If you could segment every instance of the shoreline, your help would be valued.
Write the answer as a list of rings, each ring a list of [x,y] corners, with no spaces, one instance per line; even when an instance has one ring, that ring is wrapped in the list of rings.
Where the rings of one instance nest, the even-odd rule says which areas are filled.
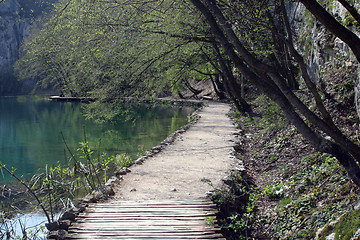
[[[47,239],[62,239],[67,235],[67,231],[78,215],[84,212],[90,203],[96,203],[105,201],[115,195],[114,188],[119,185],[122,180],[124,175],[131,172],[131,168],[136,165],[142,165],[145,161],[147,159],[154,156],[159,153],[167,146],[173,143],[178,136],[186,131],[200,119],[199,113],[207,104],[203,101],[190,101],[182,100],[160,99],[156,102],[163,104],[167,104],[176,105],[197,107],[190,117],[191,121],[186,124],[167,137],[157,145],[153,147],[142,156],[131,162],[128,168],[125,167],[119,170],[115,176],[110,177],[108,181],[96,191],[93,192],[82,198],[74,200],[76,202],[74,207],[69,209],[60,215],[60,217],[54,222],[49,224],[45,224],[48,231]],[[155,103],[153,101],[147,103]]]
[[[124,187],[128,188],[124,182],[124,177],[127,178],[127,173],[131,172],[130,176],[134,175],[135,170],[145,163],[150,164],[152,169],[158,169],[146,160],[152,161],[156,158],[166,155],[163,151],[166,147],[167,155],[169,150],[179,143],[182,139],[188,132],[187,130],[196,123],[203,120],[199,115],[200,109],[202,114],[205,107],[204,108],[198,109],[192,114],[193,121],[187,124],[162,141],[160,144],[154,147],[143,156],[135,160],[129,168],[124,168],[119,172],[119,176],[115,176],[108,181],[102,188],[90,195],[82,199],[80,199],[75,208],[69,210],[60,217],[58,222],[54,223],[54,228],[51,228],[49,235],[49,239],[54,238],[59,238],[59,236],[65,236],[69,227],[79,214],[85,211],[87,206],[92,203],[102,202],[109,199],[114,200],[115,192]],[[221,161],[210,158],[211,161],[216,161],[219,169],[224,169],[209,178],[215,177],[217,179],[215,185],[219,185],[224,177],[226,177],[226,172],[230,169],[230,165],[236,164],[236,157],[232,155],[235,139],[231,143],[227,142],[235,137],[236,129],[231,119],[225,116],[231,124],[227,123],[225,127],[226,131],[231,131],[230,135],[226,134],[221,130],[217,135],[223,135],[223,140],[226,147],[222,150],[221,146],[218,150],[219,140],[215,140],[215,153],[220,154],[220,159],[226,159]],[[198,175],[192,175],[198,180],[192,183],[203,189],[205,184],[201,183]],[[215,127],[217,124],[218,116],[207,108],[207,114],[213,115]],[[179,195],[181,187],[177,187],[170,191]],[[202,102],[203,105],[209,107],[209,105],[216,106],[220,106],[222,103],[205,104],[207,103]],[[194,188],[206,197],[209,190],[203,191],[195,188]],[[202,129],[207,133],[209,133],[206,126]],[[141,190],[128,191],[133,192],[139,193]],[[234,130],[227,129],[228,124]],[[160,177],[158,174],[156,178],[163,177],[164,171]],[[226,164],[220,163],[223,161],[229,162]],[[146,184],[146,182],[141,181],[141,185]],[[172,144],[176,140],[177,144]],[[174,170],[178,171],[178,166]],[[204,187],[208,189],[208,184]],[[191,152],[191,148],[187,150]],[[144,168],[149,169],[145,165]],[[160,153],[164,153],[164,154],[157,155]],[[63,224],[64,221],[68,224]],[[230,109],[229,105],[226,107]],[[117,194],[117,199],[119,196],[117,192]],[[203,121],[208,121],[208,119]]]

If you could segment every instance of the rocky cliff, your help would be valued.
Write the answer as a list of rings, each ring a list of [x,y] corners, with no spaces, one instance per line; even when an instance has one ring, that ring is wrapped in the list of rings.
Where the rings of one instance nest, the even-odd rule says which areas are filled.
[[[20,85],[16,80],[13,74],[12,68],[13,64],[17,59],[18,55],[18,50],[24,37],[28,35],[29,31],[30,22],[25,20],[21,19],[20,15],[21,7],[17,0],[7,0],[6,2],[0,4],[0,95],[18,93]]]
[[[359,64],[349,47],[341,40],[328,31],[325,27],[310,14],[306,10],[304,6],[298,2],[293,2],[288,4],[289,18],[292,24],[295,33],[300,39],[301,44],[297,47],[303,52],[306,52],[308,56],[307,62],[309,67],[309,72],[313,79],[318,85],[323,79],[323,73],[331,69],[341,69],[344,71],[355,71],[353,82],[355,95],[354,100],[357,110],[359,118],[360,116],[360,71]],[[354,20],[343,6],[338,1],[332,1],[327,10],[339,21],[348,28],[360,36],[359,30],[360,25]],[[355,7],[359,8],[360,4],[356,4]]]

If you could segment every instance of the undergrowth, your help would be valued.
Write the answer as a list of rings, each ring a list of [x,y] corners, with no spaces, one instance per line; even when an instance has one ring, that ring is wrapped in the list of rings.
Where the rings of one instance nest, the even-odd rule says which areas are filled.
[[[228,196],[222,192],[221,197],[231,203],[238,198],[237,194],[248,196],[238,201],[247,201],[227,211],[229,214],[225,223],[225,229],[232,233],[232,237],[227,239],[314,239],[317,230],[333,220],[337,219],[345,214],[349,215],[359,201],[359,189],[352,183],[344,169],[332,155],[317,152],[305,141],[295,128],[286,121],[279,107],[262,95],[251,104],[255,107],[253,116],[244,116],[238,113],[234,115],[234,119],[239,125],[243,134],[240,138],[242,146],[238,154],[239,159],[244,162],[249,178],[254,180],[250,185],[245,181],[235,181],[236,190],[227,190]],[[337,117],[340,124],[347,123]],[[360,227],[356,224],[353,230],[356,231]],[[254,206],[248,211],[246,206]],[[239,193],[240,188],[245,194]]]
[[[29,179],[18,176],[15,169],[10,169],[0,162],[0,166],[1,170],[13,176],[20,186],[14,185],[17,190],[15,193],[10,187],[3,186],[0,197],[0,228],[0,239],[40,239],[43,237],[37,237],[38,231],[43,231],[40,226],[33,227],[25,226],[16,216],[28,211],[36,212],[40,210],[46,215],[48,223],[55,221],[55,215],[65,209],[68,209],[74,206],[73,201],[77,198],[90,194],[105,184],[110,177],[116,175],[116,171],[121,168],[130,166],[132,159],[127,155],[123,154],[109,157],[105,153],[101,154],[96,154],[90,147],[89,143],[86,141],[79,143],[79,148],[73,153],[67,146],[70,156],[70,163],[66,167],[60,164],[50,167],[46,166],[43,173],[35,174]],[[22,227],[21,232],[16,229],[17,224]],[[18,224],[13,222],[18,220]]]
[[[224,188],[216,189],[215,193],[213,196],[213,200],[217,205],[220,211],[217,217],[218,220],[222,229],[223,235],[227,237],[227,239],[246,239],[250,235],[251,223],[255,217],[254,212],[255,208],[255,204],[259,196],[258,189],[254,186],[251,178],[244,172],[233,172],[225,182]]]

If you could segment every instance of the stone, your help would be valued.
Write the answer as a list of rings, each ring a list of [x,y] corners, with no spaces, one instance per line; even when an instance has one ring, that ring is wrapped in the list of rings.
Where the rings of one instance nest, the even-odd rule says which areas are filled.
[[[77,210],[75,212],[81,213],[85,211],[86,207],[88,207],[88,204],[84,202],[80,201],[76,206],[76,208],[73,208]]]
[[[145,160],[139,159],[135,161],[135,164],[140,165],[142,165],[144,161]]]
[[[67,231],[71,225],[72,221],[68,220],[62,220],[64,221],[59,221],[59,229],[62,229]]]
[[[92,196],[90,195],[87,196],[81,199],[82,202],[87,203],[94,203],[98,201]]]
[[[230,177],[228,176],[225,177],[221,180],[225,183],[223,184],[230,185],[232,184],[232,181]]]
[[[213,196],[214,192],[213,191],[209,191],[204,194],[208,197],[209,197]]]
[[[53,221],[55,222],[45,223],[45,227],[50,231],[54,231],[59,230],[59,223],[57,221]]]
[[[96,203],[97,202],[102,199],[106,200],[110,196],[116,195],[112,187],[110,186],[105,185],[100,187],[99,186],[98,190],[92,192],[93,199]]]
[[[63,230],[64,229],[60,229],[58,230],[49,232],[47,236],[47,239],[50,239],[61,240],[65,239],[67,235],[67,231]]]
[[[118,178],[114,176],[113,176],[109,179],[108,180],[105,185],[113,187],[117,184],[121,183],[120,182],[119,178]]]
[[[175,188],[171,188],[170,191],[172,192],[176,192],[178,190]]]
[[[76,217],[76,215],[73,209],[71,209],[63,213],[59,220],[62,221],[67,220],[74,221]]]
[[[119,176],[122,175],[126,175],[128,173],[132,171],[128,168],[124,167],[120,169],[115,172],[115,175]],[[134,162],[137,162],[141,159],[139,159]]]

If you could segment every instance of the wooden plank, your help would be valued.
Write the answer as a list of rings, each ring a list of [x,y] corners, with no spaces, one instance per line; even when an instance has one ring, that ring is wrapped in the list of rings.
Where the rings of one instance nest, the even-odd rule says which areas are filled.
[[[199,209],[194,209],[182,208],[178,209],[174,208],[154,208],[156,207],[150,208],[104,208],[98,207],[100,208],[90,208],[85,211],[88,212],[113,212],[130,212],[143,211],[160,212],[164,212],[168,211],[175,212],[181,212],[185,211],[194,212],[218,212],[214,209],[205,209],[207,208]]]
[[[108,203],[110,204],[103,203],[89,204],[90,207],[103,206],[165,206],[180,207],[185,206],[189,207],[194,206],[205,206],[203,207],[210,206],[215,206],[217,205],[211,202],[176,202],[172,203],[166,202],[127,202],[123,201],[125,202],[118,202]]]
[[[77,230],[86,229],[101,229],[106,230],[125,229],[123,230],[130,229],[128,230],[135,229],[145,230],[148,229],[194,229],[199,230],[197,229],[211,230],[215,230],[215,227],[199,225],[194,225],[168,224],[158,224],[140,225],[143,223],[139,223],[139,226],[131,225],[116,225],[112,224],[108,226],[100,225],[97,223],[93,224],[87,224],[75,225],[70,229],[79,229]]]
[[[208,240],[215,239],[222,240],[226,240],[221,234],[209,236],[170,236],[172,237],[166,236],[123,236],[109,235],[111,236],[103,235],[90,235],[82,234],[80,235],[76,235],[68,237],[67,239],[88,239],[86,240],[93,239],[122,239],[135,240],[156,239],[162,240],[162,239],[166,240],[179,239],[193,239],[191,240],[200,239]]]
[[[107,220],[112,221],[116,220],[123,221],[142,220],[171,220],[186,221],[190,218],[189,217],[179,216],[150,216],[152,217],[146,216],[122,216],[118,217],[112,216],[106,217]],[[104,221],[104,218],[91,216],[87,216],[86,218],[77,218],[76,222],[89,221],[97,221],[101,220]],[[191,217],[191,219],[196,220],[201,220],[205,221],[203,216],[199,216],[201,217]]]
[[[73,233],[77,234],[88,233],[88,234],[93,233],[97,233],[107,235],[121,235],[128,236],[136,234],[134,235],[154,235],[152,234],[161,235],[208,235],[220,233],[216,231],[196,230],[177,231],[171,230],[157,230],[135,231],[130,230],[126,231],[114,231],[110,230],[104,231],[101,229],[92,229],[86,230],[80,229],[77,229],[69,231],[69,233]]]
[[[138,214],[133,214],[129,213],[125,214],[109,213],[94,213],[92,214],[87,214],[79,216],[79,218],[85,218],[90,217],[94,218],[99,217],[99,218],[106,217],[125,217],[123,216],[132,217],[142,217],[147,216],[147,217],[156,215],[153,213],[144,213],[140,215]],[[172,217],[185,217],[189,218],[202,217],[207,218],[213,216],[215,216],[215,214],[209,213],[210,214],[205,213],[193,214],[183,214],[179,215],[162,213],[163,214],[158,214],[155,216]]]
[[[161,231],[154,232],[156,231],[150,232],[130,232],[110,231],[105,232],[103,231],[77,231],[73,236],[87,235],[102,236],[113,236],[124,237],[145,236],[160,236],[165,237],[163,236],[172,237],[186,236],[199,237],[208,237],[212,235],[219,236],[221,235],[219,233],[211,232],[198,231],[188,232],[159,232]]]
[[[68,239],[170,239],[224,239],[220,233],[220,229],[217,225],[216,216],[216,205],[209,201],[199,200],[157,200],[155,201],[151,200],[149,201],[121,201],[113,203],[108,203],[90,204],[86,211],[78,216],[75,223],[70,227]],[[212,217],[214,225],[209,225],[206,219]]]

